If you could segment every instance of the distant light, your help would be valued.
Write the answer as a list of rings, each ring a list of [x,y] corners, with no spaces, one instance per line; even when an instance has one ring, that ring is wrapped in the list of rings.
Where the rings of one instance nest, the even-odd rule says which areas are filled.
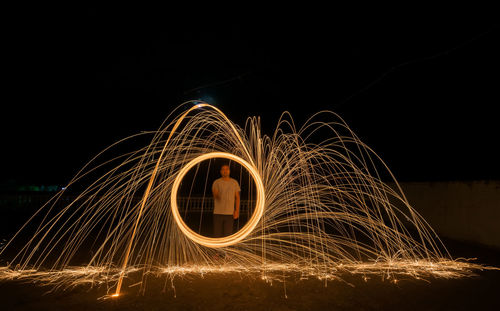
[[[197,99],[205,103],[209,103],[208,104],[216,106],[216,102],[214,98],[211,96],[207,94],[202,95],[200,98]]]
[[[62,187],[61,190],[66,190],[66,187]]]

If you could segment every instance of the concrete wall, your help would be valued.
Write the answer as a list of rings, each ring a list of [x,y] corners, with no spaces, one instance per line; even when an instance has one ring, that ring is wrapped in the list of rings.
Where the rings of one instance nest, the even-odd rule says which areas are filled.
[[[400,184],[410,204],[421,214],[440,236],[462,241],[467,241],[500,248],[500,181],[473,181],[469,182],[404,182]]]

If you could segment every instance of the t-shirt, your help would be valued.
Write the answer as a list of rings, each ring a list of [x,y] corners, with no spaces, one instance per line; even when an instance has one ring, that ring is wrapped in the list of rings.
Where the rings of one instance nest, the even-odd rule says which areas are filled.
[[[219,195],[219,199],[214,199],[214,214],[233,215],[235,208],[235,193],[240,191],[240,187],[238,183],[235,179],[231,178],[228,180],[224,180],[223,178],[219,178],[213,182],[212,189],[218,190]]]

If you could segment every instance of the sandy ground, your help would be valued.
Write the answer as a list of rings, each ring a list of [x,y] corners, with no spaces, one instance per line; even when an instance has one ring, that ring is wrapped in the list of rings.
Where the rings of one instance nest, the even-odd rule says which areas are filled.
[[[18,281],[0,281],[0,310],[63,310],[67,311],[90,310],[500,310],[500,270],[477,271],[477,276],[459,279],[433,279],[421,280],[399,277],[397,284],[373,275],[367,282],[359,275],[340,275],[344,281],[332,280],[327,282],[316,279],[301,280],[291,275],[286,282],[275,281],[271,283],[261,280],[260,275],[250,276],[237,273],[196,275],[189,275],[182,278],[176,278],[172,283],[164,278],[153,278],[148,280],[145,295],[139,294],[139,286],[128,287],[141,280],[128,279],[124,284],[122,296],[117,299],[98,300],[107,293],[105,286],[99,287],[80,286],[70,290],[47,293],[51,288],[29,283],[22,283]],[[448,241],[449,250],[455,257],[478,258],[475,262],[500,267],[500,250],[481,247]]]
[[[366,282],[358,275],[342,275],[345,282],[336,280],[326,282],[315,279],[279,281],[268,283],[257,277],[251,277],[235,273],[222,274],[194,275],[176,279],[172,283],[163,279],[150,279],[145,295],[139,294],[138,287],[124,287],[123,295],[117,299],[97,300],[107,293],[105,288],[90,288],[83,286],[70,290],[46,294],[48,288],[36,285],[10,281],[0,283],[1,310],[192,310],[500,310],[500,271],[481,271],[477,277],[450,280],[440,279],[417,280],[413,279],[400,279],[397,285],[374,276]],[[134,280],[128,280],[127,284],[133,284]]]

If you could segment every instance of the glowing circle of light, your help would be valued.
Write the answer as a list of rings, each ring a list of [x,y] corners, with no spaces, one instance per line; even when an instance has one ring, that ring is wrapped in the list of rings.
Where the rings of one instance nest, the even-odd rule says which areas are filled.
[[[197,243],[208,247],[215,248],[225,247],[236,244],[250,234],[259,222],[264,212],[265,196],[264,186],[256,168],[238,156],[224,152],[212,152],[200,156],[192,160],[180,170],[172,186],[171,195],[171,208],[173,216],[179,228],[188,238]],[[201,235],[195,232],[190,228],[186,224],[182,219],[179,212],[177,204],[177,194],[179,186],[186,173],[195,165],[205,160],[214,158],[223,158],[232,160],[245,167],[252,177],[256,185],[256,205],[252,216],[246,224],[240,230],[233,234],[222,238],[212,238]]]

